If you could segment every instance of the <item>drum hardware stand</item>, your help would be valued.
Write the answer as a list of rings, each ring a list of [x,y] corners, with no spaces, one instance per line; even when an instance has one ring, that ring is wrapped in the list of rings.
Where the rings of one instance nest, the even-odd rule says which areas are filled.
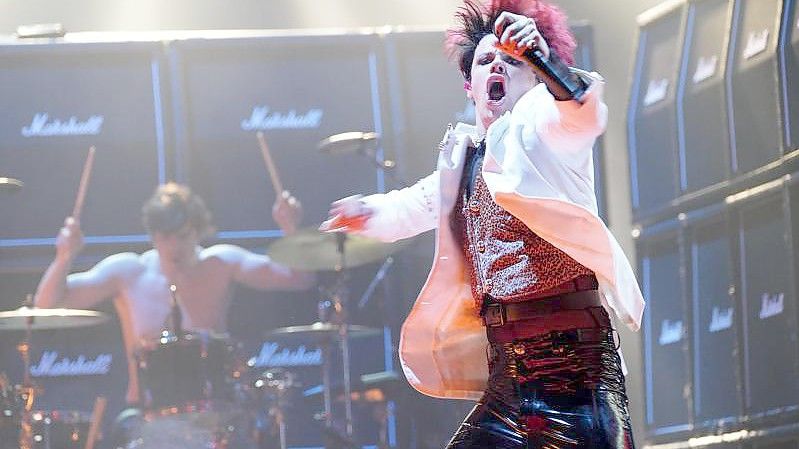
[[[24,408],[21,423],[21,429],[19,439],[20,449],[33,449],[33,443],[32,410],[36,396],[39,391],[32,381],[30,371],[30,352],[32,336],[32,329],[34,322],[34,317],[30,316],[26,318],[25,339],[17,345],[17,349],[23,361],[24,367],[23,383],[20,388],[21,396],[24,402]],[[27,308],[33,305],[32,297],[29,293],[24,304]]]
[[[345,420],[347,437],[353,437],[353,419],[351,389],[351,370],[348,329],[345,307],[347,292],[346,283],[348,280],[346,269],[345,243],[347,236],[344,232],[336,233],[337,250],[340,257],[339,264],[337,268],[337,287],[333,296],[334,304],[334,309],[337,313],[339,320],[339,333],[342,356],[343,384],[344,388]]]
[[[334,432],[337,440],[351,441],[353,433],[353,414],[352,409],[349,340],[346,312],[345,307],[348,291],[346,286],[347,280],[345,245],[347,234],[338,231],[335,235],[336,241],[336,249],[339,259],[335,267],[336,276],[335,285],[330,295],[330,299],[320,301],[319,308],[319,315],[322,322],[329,321],[338,326],[338,341],[341,351],[342,361],[345,414],[345,430],[346,436],[338,435],[338,431],[334,428],[332,411],[331,354],[332,339],[325,341],[322,345],[322,354],[323,358],[322,375],[325,428],[326,433]],[[328,307],[333,311],[327,311]]]

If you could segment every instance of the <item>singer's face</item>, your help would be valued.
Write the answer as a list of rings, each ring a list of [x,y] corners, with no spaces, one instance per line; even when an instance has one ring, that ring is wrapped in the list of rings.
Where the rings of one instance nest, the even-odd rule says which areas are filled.
[[[168,233],[158,232],[153,233],[151,237],[153,245],[157,251],[161,260],[176,265],[189,264],[193,262],[196,254],[196,248],[198,244],[198,233],[193,227],[187,225],[177,231]]]
[[[495,120],[505,112],[511,110],[518,100],[537,83],[534,73],[526,64],[513,58],[496,48],[498,41],[496,35],[490,34],[482,38],[476,49],[471,69],[471,88],[467,90],[467,96],[474,101],[477,115],[477,126],[484,131]]]

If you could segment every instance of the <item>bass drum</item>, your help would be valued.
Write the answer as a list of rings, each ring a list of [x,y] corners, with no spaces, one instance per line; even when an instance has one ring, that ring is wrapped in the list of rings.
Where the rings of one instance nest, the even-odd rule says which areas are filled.
[[[139,355],[139,365],[140,379],[147,409],[158,414],[190,412],[211,408],[219,403],[232,403],[235,398],[235,387],[238,376],[234,345],[230,344],[230,339],[202,333],[191,333],[179,338],[175,336],[166,334],[156,341],[144,346]]]

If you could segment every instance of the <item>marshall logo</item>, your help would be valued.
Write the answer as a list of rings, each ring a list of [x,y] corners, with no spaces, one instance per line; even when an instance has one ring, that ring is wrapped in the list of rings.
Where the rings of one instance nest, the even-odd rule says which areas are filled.
[[[95,359],[90,359],[83,355],[79,355],[75,360],[65,357],[58,359],[59,354],[55,351],[46,351],[43,352],[38,364],[31,366],[30,370],[30,374],[35,377],[60,377],[75,376],[104,375],[109,373],[112,362],[112,354],[100,354]]]
[[[669,86],[669,80],[665,78],[658,80],[651,80],[648,85],[647,91],[644,100],[644,105],[648,107],[660,102],[666,98]]]
[[[759,32],[753,30],[748,36],[747,42],[743,50],[743,57],[748,60],[756,55],[765,51],[768,45],[769,31],[767,28]]]
[[[303,344],[293,350],[286,348],[281,349],[277,343],[268,342],[264,342],[259,354],[255,357],[252,357],[247,363],[248,366],[261,368],[265,367],[318,366],[322,366],[322,350],[318,348],[309,352]]]
[[[767,293],[763,293],[761,300],[761,308],[759,314],[759,318],[762,320],[782,314],[784,310],[784,293],[780,293],[772,296]]]
[[[709,57],[701,57],[699,58],[695,72],[692,78],[693,84],[698,84],[710,78],[715,75],[717,69],[718,59],[718,55],[713,55]]]
[[[682,339],[684,331],[683,328],[683,323],[681,320],[677,321],[663,320],[661,327],[661,331],[658,342],[660,346],[664,346],[678,342]]]
[[[291,110],[287,113],[271,112],[268,106],[255,106],[250,117],[241,121],[241,129],[247,131],[277,129],[308,129],[319,128],[323,114],[322,109],[312,109],[304,114],[298,114],[295,110]]]
[[[25,137],[48,136],[68,136],[97,135],[101,133],[102,125],[104,121],[104,117],[100,115],[94,115],[83,121],[79,121],[74,115],[65,121],[57,119],[51,119],[47,113],[36,113],[30,125],[21,128],[21,134]]]
[[[718,307],[713,307],[711,322],[708,329],[710,333],[718,332],[732,327],[734,313],[732,308],[727,308],[723,310]]]

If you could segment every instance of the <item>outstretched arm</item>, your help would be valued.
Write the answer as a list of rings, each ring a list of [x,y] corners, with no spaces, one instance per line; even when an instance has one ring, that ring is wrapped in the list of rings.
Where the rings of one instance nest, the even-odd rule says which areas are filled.
[[[414,236],[436,227],[438,223],[439,205],[439,173],[436,171],[409,187],[399,190],[364,197],[358,196],[349,197],[335,202],[331,205],[330,218],[319,228],[324,231],[342,231],[361,235],[385,241],[394,241]]]
[[[275,262],[265,255],[257,254],[235,245],[214,245],[213,249],[214,255],[222,259],[232,270],[232,279],[249,287],[261,290],[307,290],[315,285],[315,277],[314,273],[292,269]]]

